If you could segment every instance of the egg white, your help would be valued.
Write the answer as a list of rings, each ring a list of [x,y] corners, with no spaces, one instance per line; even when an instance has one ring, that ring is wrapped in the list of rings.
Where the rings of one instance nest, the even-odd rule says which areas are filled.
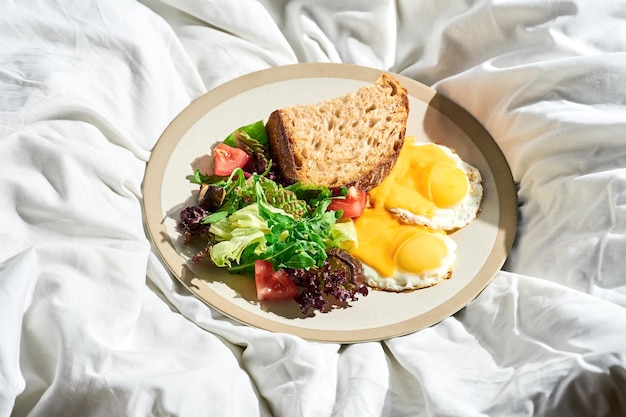
[[[388,210],[404,222],[422,225],[439,230],[451,231],[465,227],[476,218],[480,210],[480,207],[484,192],[482,184],[482,178],[479,170],[462,160],[457,153],[444,145],[436,144],[439,147],[448,155],[467,176],[469,183],[468,191],[461,201],[453,207],[445,208],[436,208],[433,217],[427,217],[422,215],[418,215],[408,210],[400,208],[391,208]],[[425,144],[416,142],[408,146],[421,146]]]
[[[413,290],[429,287],[437,284],[451,277],[453,269],[456,263],[457,256],[456,252],[457,248],[457,244],[453,239],[446,235],[440,235],[435,235],[440,238],[444,242],[447,249],[447,253],[436,268],[417,273],[403,271],[398,269],[391,277],[383,277],[374,269],[364,263],[364,279],[366,284],[371,287],[386,291],[392,291],[397,292]]]

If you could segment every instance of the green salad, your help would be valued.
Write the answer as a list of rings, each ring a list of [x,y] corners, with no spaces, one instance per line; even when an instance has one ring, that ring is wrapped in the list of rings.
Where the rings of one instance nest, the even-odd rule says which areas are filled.
[[[298,303],[303,313],[308,314],[316,310],[325,311],[356,299],[357,294],[367,295],[367,289],[363,283],[362,265],[348,253],[357,245],[357,236],[352,219],[342,217],[342,211],[328,209],[334,199],[342,199],[348,193],[345,188],[338,191],[322,186],[301,183],[285,184],[281,179],[280,173],[271,160],[265,128],[261,120],[237,129],[213,149],[213,173],[203,173],[197,170],[187,179],[199,187],[197,205],[183,208],[178,226],[186,243],[199,239],[206,245],[192,260],[197,263],[206,262],[225,269],[232,274],[254,277],[259,301],[293,298]]]

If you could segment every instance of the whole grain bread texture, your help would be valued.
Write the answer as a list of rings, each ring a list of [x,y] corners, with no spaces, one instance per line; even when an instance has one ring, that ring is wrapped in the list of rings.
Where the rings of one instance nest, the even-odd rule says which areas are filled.
[[[270,115],[266,124],[271,158],[278,166],[287,183],[301,182],[308,184],[324,185],[333,188],[353,185],[365,192],[379,184],[389,173],[396,162],[403,143],[409,111],[409,102],[406,89],[391,74],[383,73],[376,81],[347,94],[315,104],[300,105],[276,110]]]

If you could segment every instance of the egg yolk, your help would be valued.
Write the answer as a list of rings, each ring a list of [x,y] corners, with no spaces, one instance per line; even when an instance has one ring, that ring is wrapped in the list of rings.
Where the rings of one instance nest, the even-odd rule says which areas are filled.
[[[438,267],[448,252],[445,242],[440,238],[445,232],[418,225],[405,224],[394,218],[388,210],[392,208],[402,208],[418,215],[432,217],[437,209],[454,206],[460,202],[469,189],[469,182],[466,175],[448,155],[439,147],[433,144],[412,146],[413,138],[407,137],[408,142],[404,145],[393,169],[383,182],[369,192],[370,206],[354,222],[359,244],[352,254],[374,269],[383,277],[390,277],[398,270],[418,275],[424,272]]]
[[[447,248],[444,242],[433,233],[417,234],[406,241],[396,251],[395,262],[399,270],[414,272],[423,272],[437,268],[447,253]]]
[[[445,235],[444,231],[436,231],[424,226],[404,224],[397,220],[386,209],[367,208],[361,216],[354,221],[359,244],[351,254],[375,270],[383,277],[393,276],[397,269],[410,273],[419,274],[437,267],[447,252],[446,244],[436,235]]]
[[[414,214],[432,218],[437,209],[452,207],[459,203],[467,193],[469,189],[469,181],[464,171],[458,167],[456,161],[449,157],[443,149],[433,144],[425,144],[417,146],[407,143],[403,147],[395,165],[386,179],[369,193],[370,201],[375,205],[383,205],[388,209],[395,208],[408,210]],[[413,138],[406,138],[407,141],[412,142]]]

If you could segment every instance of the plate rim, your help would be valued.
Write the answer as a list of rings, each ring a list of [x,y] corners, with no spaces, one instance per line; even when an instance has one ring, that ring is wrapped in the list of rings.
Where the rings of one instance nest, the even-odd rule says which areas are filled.
[[[517,231],[518,207],[516,188],[509,165],[501,149],[483,125],[466,110],[434,89],[408,77],[385,70],[353,64],[331,63],[301,63],[266,68],[240,76],[215,87],[190,102],[166,127],[155,144],[146,166],[142,187],[142,208],[145,228],[162,262],[177,281],[208,306],[243,324],[278,333],[288,333],[310,341],[341,343],[356,343],[387,339],[412,333],[433,325],[457,313],[477,297],[499,272],[512,248]],[[456,294],[442,303],[422,314],[388,326],[351,330],[315,329],[292,326],[240,309],[237,316],[229,313],[228,306],[233,304],[221,297],[211,297],[209,286],[198,284],[197,279],[175,249],[164,228],[163,208],[161,204],[161,189],[164,178],[164,169],[171,154],[186,132],[205,114],[227,99],[272,82],[310,78],[342,78],[367,82],[373,82],[381,73],[388,73],[399,79],[411,96],[423,101],[446,116],[473,141],[483,155],[491,155],[486,160],[493,175],[498,196],[499,220],[494,244],[487,260],[473,278]]]

